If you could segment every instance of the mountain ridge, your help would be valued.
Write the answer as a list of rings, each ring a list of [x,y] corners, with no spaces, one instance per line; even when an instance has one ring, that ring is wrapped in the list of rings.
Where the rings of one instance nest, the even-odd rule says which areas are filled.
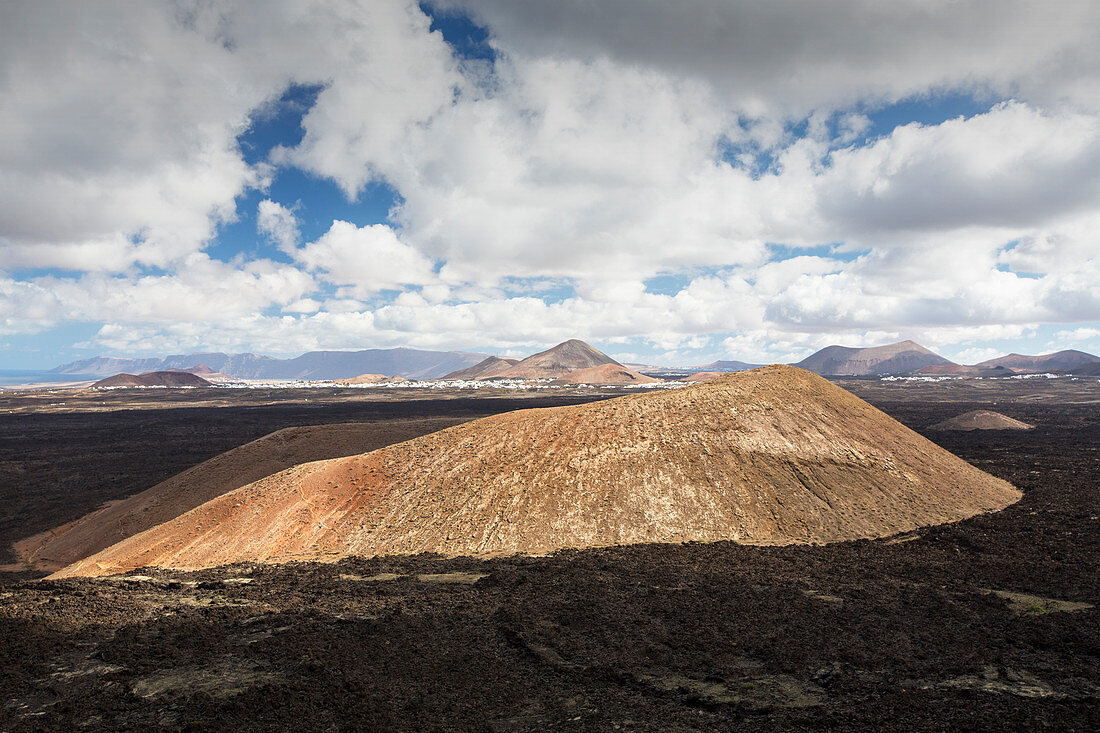
[[[980,368],[988,368],[1001,366],[1012,369],[1044,369],[1068,371],[1087,364],[1100,362],[1100,357],[1075,349],[1068,349],[1046,354],[1034,355],[1028,355],[1013,353],[981,362],[972,366]]]
[[[870,376],[912,373],[929,366],[950,365],[954,363],[911,340],[881,346],[860,348],[831,345],[818,351],[793,365],[823,376]]]
[[[205,352],[192,354],[145,358],[99,357],[71,362],[54,368],[50,373],[108,375],[124,372],[130,373],[189,369],[202,364],[216,372],[243,379],[334,379],[349,378],[366,373],[380,373],[414,379],[438,378],[452,371],[472,366],[489,355],[470,352],[449,352],[422,350],[400,347],[392,349],[369,349],[354,351],[312,351],[290,359],[282,359],[250,353]]]

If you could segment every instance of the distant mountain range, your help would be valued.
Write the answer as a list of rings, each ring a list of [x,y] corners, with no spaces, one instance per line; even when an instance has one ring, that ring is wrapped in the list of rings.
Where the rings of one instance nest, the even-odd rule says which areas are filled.
[[[1013,353],[1006,356],[988,360],[974,366],[979,367],[1005,367],[1011,369],[1036,370],[1051,370],[1070,371],[1091,363],[1100,362],[1100,358],[1091,354],[1077,350],[1064,350],[1049,354],[1032,356]]]
[[[428,351],[403,348],[350,351],[314,351],[289,360],[254,354],[199,353],[155,358],[100,357],[67,363],[52,370],[56,374],[91,375],[135,374],[171,370],[192,370],[204,375],[210,371],[241,379],[345,379],[366,373],[417,379],[559,378],[572,371],[605,365],[624,366],[582,341],[573,339],[519,361],[481,353]],[[1011,354],[972,365],[957,364],[912,341],[908,340],[878,347],[857,348],[834,345],[823,348],[795,365],[824,376],[939,375],[978,376],[999,376],[1050,371],[1092,375],[1100,371],[1100,357],[1073,349],[1042,355]],[[704,372],[728,372],[755,369],[758,365],[729,359],[695,367],[662,367],[631,364],[627,367],[651,376],[672,377]]]
[[[479,353],[430,351],[402,348],[353,351],[314,351],[289,360],[254,354],[199,353],[158,358],[130,358],[100,357],[77,361],[57,367],[51,372],[63,374],[113,375],[122,372],[131,374],[158,371],[190,369],[200,365],[230,376],[245,379],[309,379],[318,380],[350,378],[367,372],[416,379],[437,378],[456,370],[472,366],[485,359],[488,355]]]
[[[889,345],[867,348],[853,348],[832,345],[820,350],[795,365],[825,376],[864,376],[916,374],[932,376],[939,375],[974,376],[1011,376],[1018,373],[1057,372],[1090,374],[1095,370],[1100,357],[1077,350],[1065,350],[1043,355],[1028,355],[1012,354],[971,365],[959,365],[909,340]]]

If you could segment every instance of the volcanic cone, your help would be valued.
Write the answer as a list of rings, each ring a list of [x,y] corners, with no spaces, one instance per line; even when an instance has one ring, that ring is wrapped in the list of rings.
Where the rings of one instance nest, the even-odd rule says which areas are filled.
[[[985,410],[976,410],[961,414],[953,418],[932,425],[929,429],[936,430],[954,430],[959,431],[982,430],[1024,430],[1034,428],[1031,424],[1012,418],[997,412]]]
[[[1021,497],[1016,489],[960,460],[851,394],[804,370],[785,365],[726,375],[704,384],[575,406],[518,411],[482,419],[361,455],[300,465],[232,491],[60,571],[54,577],[113,574],[145,566],[200,568],[241,561],[330,560],[346,556],[434,552],[450,555],[488,555],[634,543],[727,540],[755,544],[815,543],[885,536],[1003,508]]]

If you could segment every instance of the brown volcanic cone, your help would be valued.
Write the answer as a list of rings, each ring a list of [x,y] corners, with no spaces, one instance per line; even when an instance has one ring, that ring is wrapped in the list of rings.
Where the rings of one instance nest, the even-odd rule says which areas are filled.
[[[195,374],[185,371],[167,370],[169,371],[156,371],[135,375],[123,373],[111,376],[93,383],[90,387],[193,387],[212,386],[211,382]]]
[[[959,430],[963,431],[976,430],[1031,429],[1033,425],[1009,417],[1000,413],[984,410],[977,410],[964,413],[948,420],[933,425],[928,429],[939,430]]]
[[[42,569],[55,570],[101,550],[126,538],[181,515],[209,500],[269,475],[301,463],[358,454],[422,435],[460,423],[461,419],[443,419],[391,421],[384,424],[350,423],[297,427],[280,430],[210,459],[126,499],[110,502],[85,516],[61,526],[19,541],[12,546],[17,556],[25,563]]]
[[[335,380],[336,384],[349,385],[353,385],[374,384],[384,382],[403,382],[408,380],[401,377],[392,377],[381,374],[366,373],[351,378]]]
[[[495,356],[489,356],[484,360],[470,367],[452,372],[441,378],[445,380],[469,380],[488,379],[499,376],[503,372],[518,363],[518,359],[503,358]]]
[[[552,348],[525,358],[513,366],[494,375],[509,378],[555,378],[564,376],[577,370],[609,364],[621,367],[622,365],[583,341],[571,339]]]
[[[652,384],[659,383],[663,380],[650,377],[622,366],[614,364],[605,364],[600,366],[573,371],[560,378],[556,382],[572,384],[617,385],[640,384]]]
[[[301,465],[245,486],[60,571],[54,577],[114,574],[147,565],[197,569],[239,561],[266,561],[423,552],[483,555],[634,543],[730,540],[754,544],[811,543],[883,536],[1003,508],[1019,499],[1020,492],[936,446],[851,394],[799,368],[775,366],[727,375],[708,383],[575,406],[519,411],[486,418],[359,456]]]

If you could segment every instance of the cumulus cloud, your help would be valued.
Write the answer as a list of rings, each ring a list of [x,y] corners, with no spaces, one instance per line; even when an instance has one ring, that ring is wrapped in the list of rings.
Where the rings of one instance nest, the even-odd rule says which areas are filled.
[[[1093,339],[1100,339],[1100,329],[1088,327],[1075,328],[1077,329],[1060,331],[1055,334],[1056,338],[1060,340],[1078,342]]]
[[[234,197],[257,177],[235,151],[235,137],[247,122],[247,110],[262,101],[265,92],[244,80],[229,87],[222,78],[232,67],[231,52],[190,30],[161,4],[141,3],[112,6],[49,2],[5,5],[0,23],[0,129],[4,130],[0,165],[0,266],[120,271],[134,262],[162,266],[197,249],[213,235],[217,224],[235,218]]]
[[[684,359],[697,349],[740,350],[728,355],[762,361],[793,358],[833,341],[862,345],[909,336],[936,345],[1027,336],[1040,324],[1100,322],[1100,11],[1095,3],[961,0],[729,2],[435,0],[430,9],[462,8],[488,27],[494,62],[474,65],[459,59],[413,0],[129,3],[106,6],[46,0],[0,10],[0,332],[24,334],[74,320],[103,322],[96,342],[113,349],[239,348],[274,351],[378,345],[480,347],[514,351],[580,335]],[[396,204],[384,220],[343,217],[317,238],[317,213],[277,202],[273,182],[290,167],[337,186],[350,207],[379,181],[394,189]],[[319,90],[301,123],[304,136],[258,161],[242,152],[238,139],[295,84]],[[883,104],[937,100],[948,91],[975,98],[986,111],[940,122],[877,129]],[[203,254],[258,196],[256,234],[279,248],[266,260]],[[657,275],[684,283],[674,292],[652,292],[644,284]]]
[[[462,81],[449,48],[439,33],[429,33],[430,20],[411,2],[384,1],[325,6],[338,22],[325,29],[332,32],[342,53],[326,71],[326,85],[302,123],[306,133],[301,143],[293,148],[277,150],[273,157],[278,162],[290,163],[335,180],[351,199],[355,197],[367,182],[386,176],[392,160],[404,153],[414,127],[427,123],[448,106]]]
[[[401,241],[389,226],[381,224],[360,227],[345,221],[334,221],[328,231],[317,240],[293,251],[294,258],[312,271],[319,272],[326,281],[341,286],[341,293],[355,297],[368,297],[378,290],[399,288],[404,285],[431,284],[435,278],[432,262],[415,249]]]
[[[299,242],[301,236],[297,219],[292,211],[284,206],[269,199],[264,199],[258,204],[257,219],[257,230],[286,252],[292,252]]]
[[[1017,101],[995,105],[989,112],[966,119],[953,119],[934,126],[911,124],[896,128],[890,135],[868,146],[847,148],[830,153],[828,169],[815,176],[821,215],[850,239],[860,235],[866,241],[870,236],[898,230],[925,232],[984,226],[1024,228],[1042,226],[1057,218],[1095,207],[1100,197],[1100,122],[1095,116],[1067,111],[1045,112]],[[814,176],[812,170],[800,174]]]
[[[257,259],[238,267],[211,259],[199,252],[190,256],[171,274],[142,274],[116,275],[94,272],[77,277],[50,275],[23,281],[0,277],[0,316],[10,332],[32,332],[42,329],[42,325],[65,321],[98,321],[155,324],[155,328],[179,322],[191,322],[195,331],[210,332],[223,320],[261,312],[271,307],[301,305],[303,297],[316,290],[317,285],[311,276],[295,267]]]
[[[247,165],[236,139],[250,127],[252,116],[295,83],[325,86],[310,116],[310,131],[296,158],[323,175],[337,176],[350,193],[371,176],[359,152],[371,153],[394,144],[403,129],[449,98],[454,73],[441,36],[428,33],[428,20],[414,3],[392,0],[363,3],[291,2],[133,2],[105,4],[45,0],[39,3],[7,4],[0,10],[0,125],[0,267],[120,271],[134,264],[163,267],[204,248],[222,224],[237,219],[235,199],[249,188],[264,185],[271,173],[267,165]],[[355,138],[361,149],[349,157],[343,149]],[[356,168],[343,175],[335,168],[341,160]],[[431,96],[431,105],[406,100],[410,96]],[[355,119],[360,126],[352,131],[339,126]]]

